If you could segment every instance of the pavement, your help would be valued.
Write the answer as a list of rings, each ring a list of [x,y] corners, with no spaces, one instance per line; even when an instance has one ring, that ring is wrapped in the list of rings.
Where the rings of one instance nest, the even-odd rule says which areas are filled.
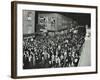
[[[85,38],[85,43],[83,44],[83,48],[81,54],[78,66],[91,66],[91,39],[89,38]]]

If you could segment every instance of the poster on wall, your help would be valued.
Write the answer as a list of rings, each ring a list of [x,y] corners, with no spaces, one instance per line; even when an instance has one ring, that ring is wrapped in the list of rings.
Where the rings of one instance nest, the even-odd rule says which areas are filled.
[[[79,5],[60,4],[48,3],[27,2],[19,1],[12,1],[11,6],[12,21],[11,34],[11,77],[14,78],[18,78],[39,77],[60,76],[69,75],[73,75],[86,74],[97,73],[97,6]]]

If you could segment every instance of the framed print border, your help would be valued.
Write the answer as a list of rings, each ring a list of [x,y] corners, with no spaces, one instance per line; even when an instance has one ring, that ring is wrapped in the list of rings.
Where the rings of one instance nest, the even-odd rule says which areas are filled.
[[[45,77],[56,76],[60,76],[73,75],[88,74],[92,74],[97,73],[98,69],[97,65],[98,63],[98,56],[97,52],[98,46],[97,48],[98,40],[98,31],[97,33],[98,28],[97,23],[98,25],[98,19],[97,17],[98,13],[97,15],[98,11],[97,6],[80,5],[66,4],[51,3],[47,3],[33,2],[16,1],[12,1],[11,4],[11,77],[14,78],[25,78],[40,77]],[[95,17],[96,18],[95,21],[96,19],[95,26],[96,26],[95,31],[96,29],[95,33],[96,31],[95,35],[96,39],[95,40],[95,52],[96,50],[95,59],[96,59],[95,62],[96,60],[95,65],[95,71],[84,72],[80,72],[72,73],[74,72],[68,73],[62,73],[54,74],[56,73],[52,74],[37,75],[34,75],[20,76],[18,74],[18,66],[17,68],[18,64],[17,65],[18,59],[17,61],[18,57],[18,45],[17,40],[18,42],[18,36],[17,38],[18,34],[18,26],[17,28],[18,24],[17,25],[18,21],[17,23],[18,19],[18,13],[17,15],[18,10],[18,6],[17,5],[19,4],[32,5],[36,5],[49,6],[62,7],[66,8],[64,7],[68,7],[75,8],[73,7],[78,8],[84,8],[88,9],[87,8],[91,9],[95,9],[96,10]],[[40,9],[39,11],[41,11]]]

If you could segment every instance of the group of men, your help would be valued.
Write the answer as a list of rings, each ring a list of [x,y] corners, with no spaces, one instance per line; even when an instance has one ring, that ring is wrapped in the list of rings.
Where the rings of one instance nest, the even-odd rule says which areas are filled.
[[[62,32],[64,33],[58,32],[62,34],[55,34],[54,36],[46,35],[35,35],[35,34],[31,36],[24,37],[23,40],[23,68],[26,69],[44,68],[51,68],[68,67],[77,67],[78,65],[81,53],[83,44],[85,40],[85,36],[86,32],[84,27],[77,27],[75,30],[75,28],[68,30],[70,31],[64,32],[64,31]]]

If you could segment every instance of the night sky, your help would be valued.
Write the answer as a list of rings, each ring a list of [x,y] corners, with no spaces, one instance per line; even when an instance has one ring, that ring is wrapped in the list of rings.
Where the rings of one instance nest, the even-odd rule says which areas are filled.
[[[85,24],[89,25],[90,28],[91,26],[91,14],[81,13],[64,13],[64,15],[69,17],[78,22],[79,25],[87,25]]]

